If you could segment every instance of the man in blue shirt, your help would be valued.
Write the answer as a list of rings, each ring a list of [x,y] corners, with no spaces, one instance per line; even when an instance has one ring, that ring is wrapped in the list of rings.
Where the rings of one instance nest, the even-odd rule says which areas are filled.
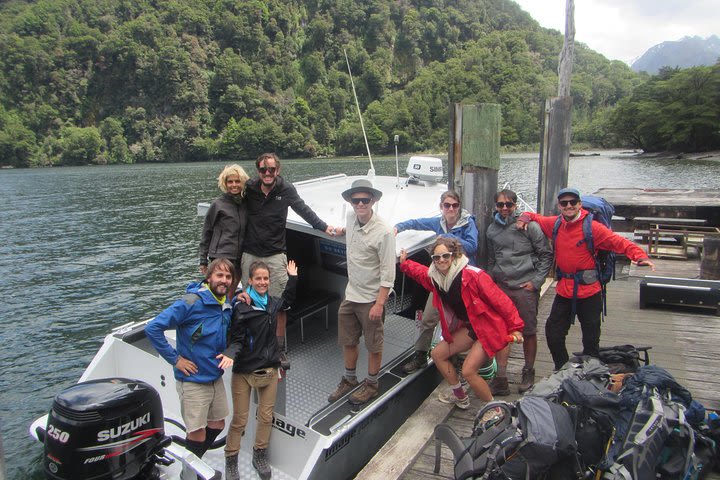
[[[186,430],[186,448],[200,459],[223,429],[229,412],[227,397],[222,377],[224,369],[232,367],[233,359],[223,354],[227,347],[227,334],[231,319],[232,309],[227,296],[234,274],[234,266],[228,259],[220,258],[209,263],[205,281],[192,283],[187,287],[186,294],[148,323],[145,328],[145,332],[152,345],[167,362],[173,365],[177,391],[180,399],[181,411]],[[176,329],[176,348],[167,341],[164,331]],[[185,467],[180,479],[195,478]]]

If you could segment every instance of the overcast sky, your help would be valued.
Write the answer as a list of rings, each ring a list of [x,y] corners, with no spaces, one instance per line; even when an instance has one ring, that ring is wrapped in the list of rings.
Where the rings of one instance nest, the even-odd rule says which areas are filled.
[[[610,59],[623,61],[630,64],[648,49],[664,41],[674,41],[686,36],[700,36],[704,38],[714,34],[720,36],[720,1],[716,0],[575,0],[575,40],[581,42]],[[567,0],[515,0],[519,5],[544,27],[553,28],[564,34],[565,6]]]

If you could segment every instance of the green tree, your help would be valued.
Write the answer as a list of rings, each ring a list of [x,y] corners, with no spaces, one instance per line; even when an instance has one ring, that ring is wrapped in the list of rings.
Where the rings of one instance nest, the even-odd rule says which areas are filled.
[[[96,162],[103,146],[103,141],[98,129],[94,127],[66,127],[61,130],[60,146],[61,150],[60,160],[63,165],[86,165]]]
[[[37,141],[34,133],[22,123],[17,115],[6,112],[0,106],[0,165],[4,165],[16,167],[26,167],[35,165],[35,159],[38,149]]]

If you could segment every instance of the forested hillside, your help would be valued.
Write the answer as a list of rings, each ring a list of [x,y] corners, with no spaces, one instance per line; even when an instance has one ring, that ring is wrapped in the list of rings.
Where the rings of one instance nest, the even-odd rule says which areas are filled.
[[[343,52],[347,51],[373,152],[391,151],[393,135],[400,135],[402,151],[447,150],[449,102],[497,102],[503,106],[502,144],[513,146],[539,142],[539,112],[545,98],[556,95],[558,54],[562,44],[561,33],[543,29],[510,0],[130,0],[9,0],[0,4],[0,165],[29,166],[171,161],[229,160],[253,157],[262,151],[274,150],[284,157],[361,153],[364,149]],[[612,62],[579,44],[573,75],[575,141],[607,141],[596,126],[607,119],[608,108],[631,93],[642,79],[621,62]]]
[[[627,145],[649,151],[697,152],[712,150],[720,150],[720,61],[713,66],[682,69],[666,68],[635,89],[632,95],[621,100],[607,116],[607,124],[602,129],[619,144]]]

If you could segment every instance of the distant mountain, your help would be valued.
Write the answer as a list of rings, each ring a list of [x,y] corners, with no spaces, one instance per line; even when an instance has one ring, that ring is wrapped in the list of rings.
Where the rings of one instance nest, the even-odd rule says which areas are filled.
[[[644,71],[651,74],[656,74],[664,66],[685,68],[702,65],[707,66],[715,64],[720,57],[720,39],[716,34],[705,39],[698,36],[684,38],[678,41],[669,41],[656,45],[648,50],[632,64],[631,68],[637,72]]]

